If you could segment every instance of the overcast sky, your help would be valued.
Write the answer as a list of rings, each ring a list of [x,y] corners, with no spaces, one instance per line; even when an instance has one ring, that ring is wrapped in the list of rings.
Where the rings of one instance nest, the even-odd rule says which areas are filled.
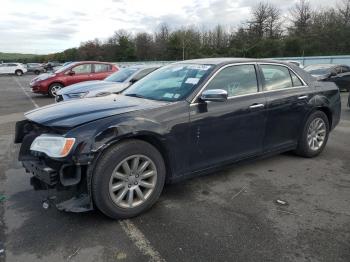
[[[153,32],[161,22],[165,22],[172,28],[191,25],[196,25],[202,27],[211,28],[218,24],[230,27],[236,27],[249,18],[249,12],[251,7],[256,5],[259,1],[253,0],[1,0],[0,29],[0,52],[14,52],[43,54],[61,51],[68,48],[79,46],[80,42],[96,38],[105,39],[119,29],[126,29],[133,32],[145,31]],[[286,15],[293,4],[294,0],[272,0],[268,1],[278,6]],[[323,8],[329,6],[336,6],[337,0],[310,0],[313,8]]]

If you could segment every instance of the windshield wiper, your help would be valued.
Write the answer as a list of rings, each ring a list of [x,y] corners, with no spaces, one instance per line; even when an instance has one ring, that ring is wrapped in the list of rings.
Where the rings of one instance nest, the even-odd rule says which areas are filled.
[[[134,97],[148,99],[147,97],[134,93],[130,93],[132,94],[126,94],[124,95]]]

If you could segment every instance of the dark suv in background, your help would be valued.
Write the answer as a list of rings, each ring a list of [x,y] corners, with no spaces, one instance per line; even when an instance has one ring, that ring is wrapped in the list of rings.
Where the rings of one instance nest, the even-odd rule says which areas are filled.
[[[316,78],[321,81],[326,81],[333,82],[338,86],[340,90],[345,90],[350,91],[350,67],[346,65],[328,64],[316,64],[314,65],[310,65],[304,68],[306,71]]]

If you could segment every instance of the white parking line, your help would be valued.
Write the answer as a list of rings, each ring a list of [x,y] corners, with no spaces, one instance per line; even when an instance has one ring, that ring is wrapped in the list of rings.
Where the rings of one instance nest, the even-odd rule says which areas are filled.
[[[119,222],[119,223],[124,231],[128,236],[134,243],[136,246],[141,252],[143,254],[150,257],[149,261],[154,262],[165,262],[165,259],[161,257],[161,256],[158,251],[155,250],[150,243],[146,238],[142,232],[129,220],[124,220]]]
[[[40,107],[39,106],[32,98],[25,89],[22,85],[18,80],[16,77],[12,77],[18,85],[23,91],[27,97],[28,97],[35,107],[36,108]]]

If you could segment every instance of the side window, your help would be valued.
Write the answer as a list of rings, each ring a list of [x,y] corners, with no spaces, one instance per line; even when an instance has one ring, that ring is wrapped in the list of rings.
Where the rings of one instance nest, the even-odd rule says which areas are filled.
[[[133,77],[134,80],[138,80],[142,79],[142,78],[155,70],[157,68],[148,68],[143,70],[142,70]]]
[[[95,73],[103,72],[107,72],[110,71],[110,65],[106,64],[94,64],[95,69]]]
[[[265,85],[264,89],[267,91],[276,90],[293,87],[293,85],[291,77],[289,73],[289,69],[283,66],[275,65],[261,65],[262,72],[265,80]]]
[[[74,71],[76,75],[77,74],[86,74],[91,73],[91,64],[83,64],[76,66],[72,68],[72,71]]]
[[[254,65],[238,65],[234,66],[231,66],[224,69],[219,72],[209,83],[205,89],[222,89],[227,91],[229,97],[234,96],[246,94],[256,93],[258,91],[258,87],[257,82],[256,73]]]
[[[304,85],[296,74],[291,71],[290,70],[291,79],[292,77],[293,86],[295,87],[299,86],[303,86]]]

